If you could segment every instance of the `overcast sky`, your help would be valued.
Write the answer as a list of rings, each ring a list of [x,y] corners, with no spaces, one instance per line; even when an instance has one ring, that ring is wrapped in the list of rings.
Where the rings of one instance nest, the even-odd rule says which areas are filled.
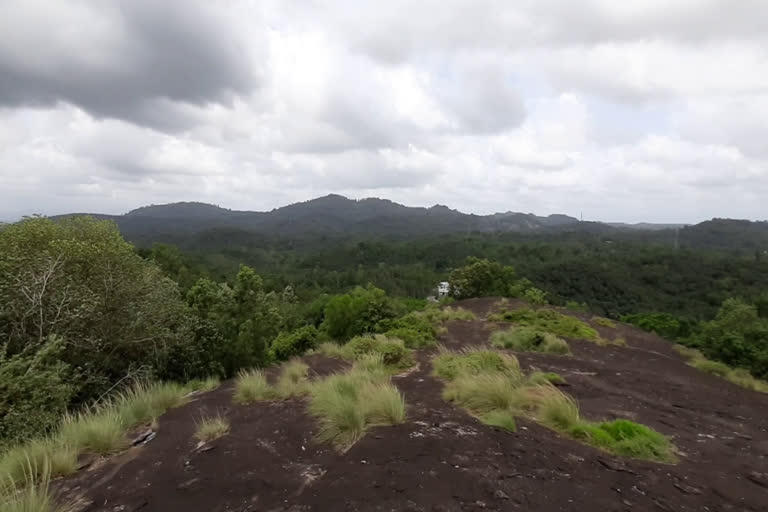
[[[264,210],[332,192],[355,198],[382,197],[410,205],[444,204],[468,212],[514,211],[584,215],[585,220],[694,222],[713,217],[768,219],[768,1],[762,0],[389,0],[385,2],[285,0],[4,0],[0,24],[0,219],[16,219],[20,214],[89,211],[121,213],[144,204],[196,200],[236,209]]]

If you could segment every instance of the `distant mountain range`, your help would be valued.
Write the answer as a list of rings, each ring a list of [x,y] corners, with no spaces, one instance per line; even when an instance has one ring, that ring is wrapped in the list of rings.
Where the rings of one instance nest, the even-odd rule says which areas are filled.
[[[330,195],[264,212],[231,210],[204,203],[186,202],[141,207],[122,215],[88,214],[100,218],[114,220],[126,238],[141,245],[159,241],[184,244],[192,239],[218,245],[243,243],[252,244],[261,239],[298,239],[318,236],[332,239],[348,237],[375,237],[408,238],[450,234],[495,233],[509,233],[556,236],[561,233],[597,235],[605,239],[629,239],[646,243],[679,244],[683,246],[722,250],[741,249],[765,251],[768,247],[768,223],[726,219],[715,219],[691,226],[680,224],[640,224],[584,222],[567,215],[555,214],[544,217],[528,213],[510,212],[485,215],[466,214],[442,205],[428,207],[409,207],[384,199],[373,198],[354,200],[338,195]]]

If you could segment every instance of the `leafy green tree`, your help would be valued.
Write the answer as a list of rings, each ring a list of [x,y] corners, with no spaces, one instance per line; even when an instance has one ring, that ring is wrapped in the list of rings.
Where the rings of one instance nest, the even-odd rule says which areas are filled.
[[[187,299],[192,309],[202,319],[210,321],[216,328],[225,341],[221,351],[221,362],[227,375],[232,375],[240,368],[266,365],[269,358],[268,350],[270,341],[278,334],[282,321],[277,305],[278,301],[276,295],[265,292],[262,278],[252,268],[242,265],[232,288],[224,283],[216,283],[208,279],[200,279],[188,292]]]
[[[487,296],[509,296],[517,281],[513,267],[509,266],[504,266],[496,262],[492,262],[486,259],[481,259],[470,257],[466,266],[457,269],[450,273],[451,294],[458,299]]]
[[[314,326],[311,325],[302,327],[291,332],[281,332],[272,342],[271,347],[272,359],[279,361],[290,359],[291,357],[298,356],[315,347],[318,341],[320,334]]]
[[[346,294],[336,296],[330,299],[325,307],[322,328],[330,337],[339,340],[348,340],[352,337],[366,333],[379,332],[387,321],[397,316],[397,311],[393,303],[382,289],[370,285],[366,288],[358,287]]]

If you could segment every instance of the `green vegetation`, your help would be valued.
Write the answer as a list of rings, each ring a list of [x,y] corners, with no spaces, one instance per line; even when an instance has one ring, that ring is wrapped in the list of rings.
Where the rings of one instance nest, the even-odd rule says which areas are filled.
[[[444,351],[432,360],[436,375],[448,380],[443,393],[444,398],[465,408],[483,422],[490,425],[515,431],[515,416],[527,416],[556,431],[610,452],[620,455],[664,462],[674,462],[673,447],[664,436],[642,425],[621,419],[608,422],[594,423],[581,418],[576,402],[551,384],[558,376],[536,372],[526,378],[515,359],[511,356],[486,350],[459,352]]]
[[[679,345],[674,345],[674,349],[689,360],[688,364],[700,370],[725,379],[739,386],[759,392],[768,393],[768,382],[755,378],[748,370],[741,368],[733,368],[724,363],[707,359],[699,350]]]
[[[548,332],[544,332],[530,327],[517,327],[502,331],[496,331],[491,336],[491,342],[494,346],[519,351],[540,352],[564,355],[570,353],[569,347],[566,341]]]
[[[370,427],[381,425],[394,425],[405,421],[405,402],[397,388],[390,383],[388,373],[380,358],[368,354],[347,373],[333,375],[312,384],[310,394],[310,412],[319,419],[320,427],[317,438],[322,442],[331,442],[342,451],[347,449],[365,434]]]
[[[616,328],[616,326],[615,322],[607,318],[603,317],[594,317],[593,316],[592,321],[598,325],[609,328]]]
[[[537,309],[523,308],[515,310],[506,310],[489,315],[488,320],[499,322],[510,322],[520,326],[527,326],[540,332],[544,332],[559,336],[597,341],[599,337],[597,331],[584,322],[574,317],[569,316],[550,309]]]
[[[528,377],[529,382],[533,384],[543,384],[548,383],[556,385],[566,383],[565,379],[560,375],[556,373],[552,372],[548,372],[534,371],[529,374]]]
[[[0,473],[0,511],[5,512],[69,512],[76,509],[68,503],[64,504],[56,502],[50,490],[51,470],[48,465],[36,466],[34,462],[27,460],[27,466],[22,479],[1,479],[4,475]]]
[[[199,441],[204,442],[208,442],[224,436],[229,433],[230,427],[228,420],[219,414],[213,417],[207,417],[200,420],[196,425],[195,438]]]
[[[286,399],[291,397],[300,396],[306,393],[308,389],[309,383],[308,375],[309,367],[304,363],[299,360],[293,360],[284,364],[275,386],[276,395],[281,398]]]
[[[389,338],[383,335],[365,335],[353,338],[347,344],[340,346],[330,343],[321,345],[320,350],[330,357],[340,357],[351,360],[357,360],[366,355],[375,354],[381,357],[384,365],[391,371],[400,371],[411,367],[414,363],[412,352],[405,345],[402,340]]]
[[[235,385],[234,401],[242,404],[271,399],[276,397],[275,391],[269,384],[263,371],[261,370],[241,370],[237,377]]]
[[[304,353],[316,347],[320,336],[318,331],[314,326],[310,325],[295,330],[289,333],[285,332],[280,333],[271,343],[271,352],[273,360],[286,360]]]

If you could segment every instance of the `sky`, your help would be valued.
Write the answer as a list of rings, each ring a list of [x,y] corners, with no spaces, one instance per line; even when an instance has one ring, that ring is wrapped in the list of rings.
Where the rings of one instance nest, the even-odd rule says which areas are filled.
[[[335,192],[352,198],[381,197],[417,207],[444,204],[465,212],[485,214],[501,211],[569,214],[591,220],[635,222],[696,222],[715,217],[768,219],[768,1],[762,0],[514,0],[389,0],[385,2],[302,0],[4,0],[0,26],[0,219],[13,220],[22,215],[78,212],[123,213],[141,205],[198,200],[234,209],[265,210]]]

